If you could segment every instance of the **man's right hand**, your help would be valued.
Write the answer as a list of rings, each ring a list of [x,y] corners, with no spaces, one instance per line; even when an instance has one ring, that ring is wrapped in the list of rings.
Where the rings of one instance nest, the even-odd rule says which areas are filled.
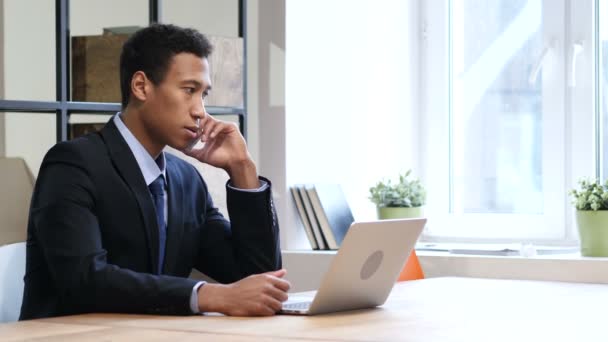
[[[290,287],[290,283],[286,280],[282,279],[286,273],[286,269],[260,274],[252,275],[234,283],[226,285],[220,284],[212,284],[208,283],[200,287],[198,291],[198,298],[199,310],[202,312],[217,312],[232,316],[268,316],[273,315],[282,308],[282,304],[288,297],[287,293]]]

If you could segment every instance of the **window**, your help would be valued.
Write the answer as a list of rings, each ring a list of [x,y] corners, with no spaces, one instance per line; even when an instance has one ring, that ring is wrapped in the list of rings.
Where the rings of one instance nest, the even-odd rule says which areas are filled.
[[[597,45],[598,43],[597,56],[598,66],[599,72],[597,73],[599,98],[597,111],[600,116],[602,124],[601,135],[600,148],[602,155],[602,179],[608,178],[608,149],[605,147],[608,142],[608,24],[605,19],[608,19],[608,0],[599,0],[599,5],[597,21],[598,26]]]
[[[431,218],[425,237],[431,239],[556,242],[571,242],[576,239],[572,226],[572,211],[567,192],[581,176],[595,177],[601,161],[599,157],[607,137],[604,132],[600,143],[594,143],[596,114],[602,113],[603,123],[599,131],[606,132],[606,101],[608,29],[600,26],[608,13],[608,0],[573,1],[569,0],[432,0],[422,3],[422,52],[423,126],[421,161],[429,191],[427,215]],[[604,161],[608,155],[603,151]]]
[[[421,177],[428,191],[426,214],[430,221],[424,234],[426,240],[495,242],[575,243],[574,212],[567,193],[581,177],[608,177],[608,150],[602,147],[608,143],[608,23],[608,0],[432,0],[399,2],[387,1],[336,2],[319,13],[320,1],[300,5],[288,1],[286,28],[286,98],[285,143],[269,153],[285,160],[285,184],[327,182],[342,183],[356,220],[375,219],[374,209],[367,199],[368,188],[377,180],[411,168]],[[286,236],[287,248],[305,245],[306,237],[295,229]],[[346,5],[350,14],[337,27],[334,20]],[[295,214],[286,209],[286,225],[295,225]],[[310,41],[322,53],[310,54]],[[315,17],[315,27],[311,30],[308,18]]]

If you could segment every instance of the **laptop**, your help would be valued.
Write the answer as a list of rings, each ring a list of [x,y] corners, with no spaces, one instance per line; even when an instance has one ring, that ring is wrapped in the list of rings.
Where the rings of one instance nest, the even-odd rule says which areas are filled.
[[[377,307],[385,302],[427,221],[424,217],[414,219],[405,219],[383,220],[368,222],[354,222],[350,227],[338,251],[322,281],[320,287],[313,297],[292,296],[284,303],[279,314],[312,315],[341,311]]]

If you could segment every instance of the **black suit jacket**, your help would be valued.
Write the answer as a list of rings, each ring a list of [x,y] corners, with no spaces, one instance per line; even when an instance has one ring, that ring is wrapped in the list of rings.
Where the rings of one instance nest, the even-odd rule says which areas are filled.
[[[190,314],[189,302],[192,290],[197,281],[187,278],[193,267],[220,282],[233,282],[251,274],[274,270],[281,267],[278,226],[269,188],[262,192],[244,192],[227,189],[227,200],[231,224],[215,208],[204,181],[193,166],[174,156],[166,154],[168,209],[167,243],[162,275],[154,275],[158,261],[158,231],[153,201],[134,156],[111,119],[101,132],[56,145],[45,155],[36,183],[29,214],[25,287],[20,319],[26,319],[91,312],[155,313],[162,314]]]

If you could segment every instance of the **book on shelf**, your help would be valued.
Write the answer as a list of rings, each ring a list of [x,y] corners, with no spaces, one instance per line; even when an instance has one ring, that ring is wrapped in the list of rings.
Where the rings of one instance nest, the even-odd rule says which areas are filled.
[[[309,217],[306,213],[302,199],[299,191],[297,186],[292,186],[290,189],[298,213],[308,239],[310,244],[313,249],[319,249],[319,247],[313,232]]]
[[[305,210],[305,212],[310,222],[313,234],[318,245],[318,248],[324,250],[328,249],[328,247],[325,239],[321,232],[317,216],[313,209],[308,193],[306,190],[306,186],[302,185],[297,187],[300,194]]]
[[[346,198],[339,184],[317,184],[305,186],[318,221],[319,227],[327,243],[328,249],[338,249],[354,219]]]

